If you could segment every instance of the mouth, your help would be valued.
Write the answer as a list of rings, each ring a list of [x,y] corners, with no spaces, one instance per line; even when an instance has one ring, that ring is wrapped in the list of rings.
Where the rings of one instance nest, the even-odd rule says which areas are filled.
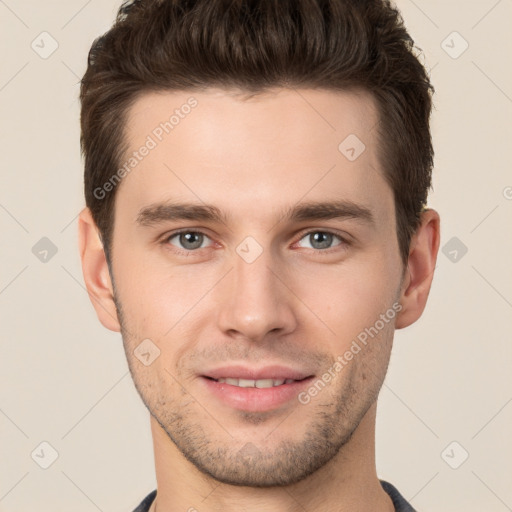
[[[216,379],[209,377],[205,377],[220,383],[225,383],[234,386],[245,388],[257,388],[262,389],[276,387],[281,386],[284,384],[290,384],[295,382],[299,382],[304,379],[297,380],[288,378],[286,379],[247,379],[227,377],[223,378]]]
[[[294,400],[298,402],[297,398],[301,390],[313,380],[314,375],[279,366],[268,367],[258,370],[239,367],[227,367],[209,371],[200,376],[208,394],[225,406],[243,411],[267,411],[276,409],[290,403]]]

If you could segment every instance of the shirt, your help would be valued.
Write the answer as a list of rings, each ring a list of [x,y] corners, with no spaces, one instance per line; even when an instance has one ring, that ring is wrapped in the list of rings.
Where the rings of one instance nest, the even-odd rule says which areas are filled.
[[[395,508],[395,512],[416,512],[414,508],[408,503],[394,486],[386,481],[380,480],[380,482],[383,488],[388,494],[392,500],[393,504]],[[150,507],[154,500],[156,496],[157,490],[155,489],[147,496],[144,499],[134,510],[133,512],[148,512]]]

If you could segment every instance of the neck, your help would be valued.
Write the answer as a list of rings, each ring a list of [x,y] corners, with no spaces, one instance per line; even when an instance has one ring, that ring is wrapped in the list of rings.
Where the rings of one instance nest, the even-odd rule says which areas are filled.
[[[295,484],[281,487],[257,488],[224,484],[217,481],[201,472],[182,455],[155,419],[151,416],[151,426],[153,438],[157,487],[157,497],[150,512],[198,511],[203,512],[221,510],[227,512],[243,510],[250,512],[269,510],[280,512],[316,511],[329,512],[360,512],[371,510],[386,512],[393,512],[394,508],[390,498],[381,486],[376,473],[375,462],[375,423],[376,403],[374,403],[365,415],[351,438],[327,464],[308,477]]]

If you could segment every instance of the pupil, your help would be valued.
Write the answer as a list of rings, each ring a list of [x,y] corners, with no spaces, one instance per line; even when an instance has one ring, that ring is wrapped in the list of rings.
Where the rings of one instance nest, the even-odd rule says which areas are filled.
[[[201,246],[202,239],[201,241],[202,234],[190,232],[181,235],[181,240],[180,241],[184,247],[191,249],[197,248]],[[196,241],[194,242],[193,238],[196,238]],[[189,247],[191,243],[192,247]],[[199,240],[199,244],[198,242],[197,240]]]
[[[317,232],[312,235],[315,243],[319,243],[320,247],[316,247],[319,248],[328,248],[330,244],[330,242],[332,235],[328,233],[321,232]],[[315,246],[314,244],[311,245]]]

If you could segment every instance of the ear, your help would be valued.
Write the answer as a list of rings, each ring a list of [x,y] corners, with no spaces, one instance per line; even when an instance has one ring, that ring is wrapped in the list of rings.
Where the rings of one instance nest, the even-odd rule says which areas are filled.
[[[431,209],[425,209],[421,215],[421,224],[411,239],[408,261],[404,281],[402,285],[400,302],[402,309],[396,318],[395,328],[400,329],[408,326],[415,322],[421,315],[425,307],[431,286],[440,242],[440,218],[438,213]]]
[[[112,331],[120,332],[120,326],[117,314],[117,310],[113,297],[113,288],[107,263],[101,239],[99,235],[99,231],[93,219],[89,208],[84,208],[79,215],[78,224],[78,234],[79,248],[82,265],[83,278],[91,301],[98,317],[103,326]]]

